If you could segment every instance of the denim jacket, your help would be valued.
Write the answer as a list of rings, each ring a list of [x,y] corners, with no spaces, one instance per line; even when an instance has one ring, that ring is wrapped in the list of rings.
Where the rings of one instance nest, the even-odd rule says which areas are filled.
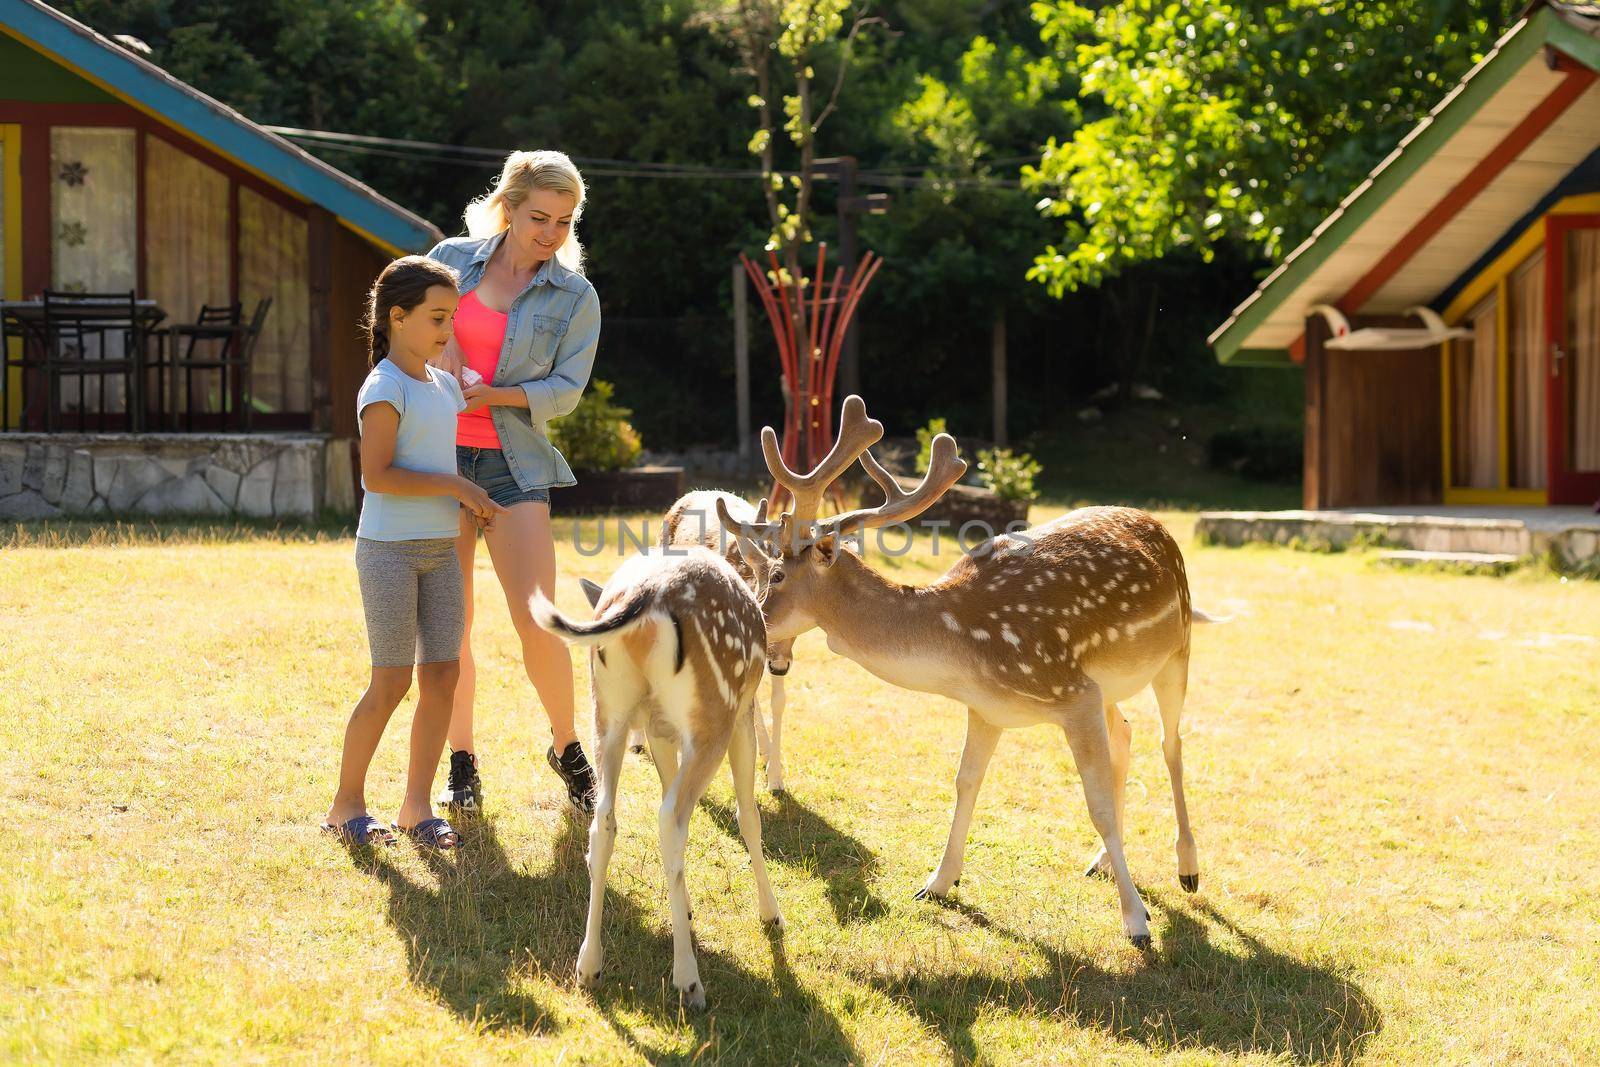
[[[538,271],[508,309],[506,336],[490,386],[519,386],[527,394],[528,408],[492,404],[488,409],[511,473],[523,490],[573,485],[577,482],[567,462],[546,436],[546,421],[570,413],[576,406],[591,375],[600,329],[599,297],[587,279],[550,259]],[[504,237],[504,232],[488,238],[456,237],[441,242],[426,255],[459,271],[462,296],[479,286],[490,258]]]

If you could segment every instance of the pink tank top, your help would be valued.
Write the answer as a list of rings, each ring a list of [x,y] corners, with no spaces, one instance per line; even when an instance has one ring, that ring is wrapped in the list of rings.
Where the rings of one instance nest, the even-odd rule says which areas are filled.
[[[454,321],[454,335],[464,355],[466,365],[479,374],[486,383],[492,384],[505,336],[508,316],[485,307],[477,298],[475,292],[470,292],[459,301]],[[489,406],[484,406],[472,411],[459,414],[456,443],[461,446],[500,449],[501,443],[491,418]]]

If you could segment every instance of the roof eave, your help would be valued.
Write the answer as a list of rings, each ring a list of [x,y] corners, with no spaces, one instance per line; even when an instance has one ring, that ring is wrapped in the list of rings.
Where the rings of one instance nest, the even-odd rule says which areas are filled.
[[[0,0],[1,24],[9,32],[84,73],[108,91],[192,135],[300,197],[327,208],[354,229],[393,250],[420,251],[442,240],[442,233],[430,223],[280,137],[265,130],[235,110],[176,79],[156,65],[124,49],[87,26],[35,0]]]
[[[1600,43],[1546,6],[1506,31],[1491,51],[1369,175],[1207,339],[1221,363],[1236,364],[1235,356],[1265,319],[1293,294],[1295,288],[1342,245],[1411,175],[1445,143],[1543,46],[1550,44],[1588,66],[1600,70]]]

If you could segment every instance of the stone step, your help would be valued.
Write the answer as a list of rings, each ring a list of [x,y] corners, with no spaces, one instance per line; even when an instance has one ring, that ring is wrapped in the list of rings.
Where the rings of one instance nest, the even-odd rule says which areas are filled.
[[[1381,551],[1378,555],[1379,563],[1397,567],[1438,566],[1478,573],[1503,574],[1517,566],[1519,559],[1516,555],[1500,553],[1420,551],[1416,550]]]

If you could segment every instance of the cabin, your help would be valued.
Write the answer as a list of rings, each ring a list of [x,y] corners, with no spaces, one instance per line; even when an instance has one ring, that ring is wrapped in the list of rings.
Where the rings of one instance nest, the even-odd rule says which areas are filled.
[[[442,237],[435,226],[149,62],[137,40],[112,40],[36,0],[0,0],[0,299],[14,328],[45,293],[132,293],[153,321],[151,351],[179,343],[201,308],[238,306],[245,321],[262,308],[244,370],[225,388],[157,385],[156,367],[141,367],[139,404],[130,405],[128,379],[41,401],[39,373],[19,365],[28,341],[18,328],[7,333],[0,460],[0,517],[41,517],[77,513],[172,513],[296,517],[353,506],[354,399],[366,371],[366,345],[359,324],[372,279],[391,258],[428,249]]]
[[[1600,13],[1600,4],[1534,2],[1494,47],[1335,211],[1259,285],[1208,340],[1224,365],[1302,366],[1305,383],[1304,505],[1307,510],[1441,505],[1528,508],[1594,504],[1600,497]]]

